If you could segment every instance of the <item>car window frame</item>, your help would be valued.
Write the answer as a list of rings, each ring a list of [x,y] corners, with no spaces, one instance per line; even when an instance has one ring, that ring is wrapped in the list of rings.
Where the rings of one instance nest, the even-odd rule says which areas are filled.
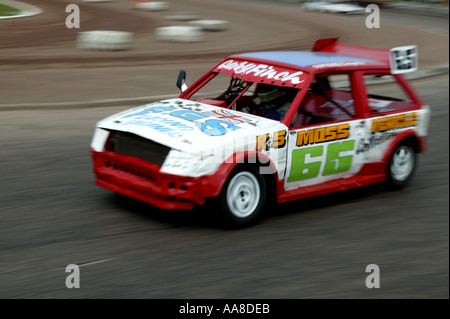
[[[362,104],[362,108],[365,118],[371,118],[394,114],[418,110],[422,107],[423,103],[414,90],[410,84],[405,78],[402,74],[392,74],[390,70],[386,70],[369,70],[359,71],[355,73],[357,80],[361,85],[360,90],[360,101]],[[364,78],[366,76],[390,76],[395,79],[396,83],[403,91],[406,96],[411,99],[412,106],[408,108],[379,113],[372,112],[368,102],[369,97],[368,92]]]
[[[341,70],[339,71],[331,71],[320,73],[310,73],[310,75],[305,86],[300,90],[302,94],[298,94],[285,118],[282,122],[291,130],[296,130],[307,127],[350,121],[366,118],[366,107],[368,107],[367,103],[364,104],[361,97],[366,93],[364,85],[361,81],[362,77],[360,75],[361,71],[349,70]],[[327,77],[335,75],[347,75],[354,104],[355,113],[353,118],[333,121],[322,123],[299,126],[295,126],[291,125],[293,117],[297,112],[303,100],[315,77]]]

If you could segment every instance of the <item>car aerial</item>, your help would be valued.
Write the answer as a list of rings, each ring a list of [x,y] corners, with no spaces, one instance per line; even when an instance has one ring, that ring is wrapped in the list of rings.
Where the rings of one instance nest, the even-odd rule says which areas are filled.
[[[164,210],[178,210],[191,209],[209,202],[215,207],[211,213],[221,217],[224,224],[234,227],[247,227],[257,222],[270,202],[281,203],[382,182],[394,188],[401,188],[409,182],[416,167],[416,154],[424,152],[429,120],[429,108],[420,98],[402,73],[417,70],[417,46],[403,46],[392,49],[375,49],[341,43],[335,38],[317,40],[311,51],[275,51],[244,53],[227,57],[189,86],[186,85],[186,72],[181,69],[176,82],[182,93],[176,97],[130,109],[97,122],[91,145],[91,152],[97,185]]]

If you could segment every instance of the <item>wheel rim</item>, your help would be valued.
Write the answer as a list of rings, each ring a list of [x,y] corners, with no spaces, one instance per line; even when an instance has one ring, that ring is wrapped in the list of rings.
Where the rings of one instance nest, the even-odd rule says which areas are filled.
[[[391,166],[391,171],[392,175],[396,180],[403,181],[407,179],[411,173],[413,169],[414,165],[414,157],[413,150],[409,147],[405,146],[401,146],[401,147],[397,149],[393,155]]]
[[[240,172],[232,178],[228,186],[227,193],[227,200],[228,206],[232,214],[240,218],[244,218],[250,216],[255,210],[260,200],[261,193],[259,183],[256,177],[252,174],[248,172]]]

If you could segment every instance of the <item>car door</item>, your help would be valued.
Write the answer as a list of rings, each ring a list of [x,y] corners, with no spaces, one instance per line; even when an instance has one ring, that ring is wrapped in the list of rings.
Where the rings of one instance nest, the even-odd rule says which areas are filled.
[[[372,71],[362,73],[362,81],[365,85],[365,100],[367,100],[367,106],[368,120],[370,124],[368,128],[368,139],[363,139],[358,142],[357,151],[365,153],[367,163],[381,161],[386,155],[386,151],[392,146],[391,143],[395,142],[395,137],[403,131],[412,129],[416,130],[419,126],[422,103],[413,93],[405,87],[406,83],[399,75],[395,76],[391,75],[386,72],[376,72]],[[388,86],[372,85],[378,82],[390,83]],[[427,121],[425,114],[423,121]]]
[[[288,134],[288,141],[287,168],[285,176],[285,191],[302,187],[321,184],[351,177],[358,173],[364,164],[364,154],[357,151],[358,141],[367,138],[369,123],[360,116],[355,105],[352,91],[350,87],[340,87],[340,76],[349,77],[350,75],[339,74],[339,76],[316,77],[298,109]]]

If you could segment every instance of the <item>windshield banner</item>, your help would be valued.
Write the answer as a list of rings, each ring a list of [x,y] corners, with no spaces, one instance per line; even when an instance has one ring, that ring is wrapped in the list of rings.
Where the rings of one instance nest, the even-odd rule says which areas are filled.
[[[251,82],[256,82],[300,88],[304,87],[308,74],[305,72],[266,64],[250,62],[243,60],[237,60],[229,59],[218,65],[214,71],[243,79],[243,80]]]

